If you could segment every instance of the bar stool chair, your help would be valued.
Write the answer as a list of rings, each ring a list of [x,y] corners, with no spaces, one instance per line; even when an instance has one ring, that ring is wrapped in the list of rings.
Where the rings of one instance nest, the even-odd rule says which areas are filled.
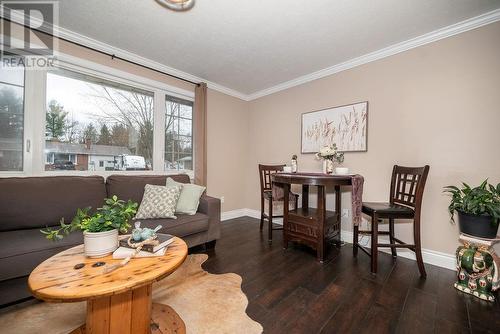
[[[272,218],[283,218],[283,212],[284,198],[273,198],[272,183],[271,177],[273,174],[283,170],[284,165],[268,165],[258,164],[259,170],[261,194],[261,207],[260,230],[263,229],[264,218],[268,220],[268,240],[270,244],[272,241],[272,230],[283,230],[283,227],[277,228],[273,227]],[[295,197],[294,201],[290,200],[290,210],[296,209],[298,202],[298,194],[289,193]],[[269,207],[266,211],[265,203]]]
[[[393,258],[397,257],[397,248],[408,248],[415,252],[417,262],[421,277],[426,277],[426,273],[422,258],[421,249],[420,223],[422,199],[426,181],[430,167],[427,165],[423,167],[405,167],[395,165],[393,169],[390,190],[390,196],[389,203],[373,203],[363,202],[362,212],[371,217],[371,231],[359,230],[359,226],[354,226],[353,247],[353,254],[356,258],[359,248],[371,257],[371,272],[377,274],[378,247],[390,247]],[[406,244],[394,236],[394,219],[409,219],[413,220],[413,224],[414,244]],[[359,244],[358,239],[359,234],[367,234],[371,235],[371,249],[367,250]],[[388,219],[389,223],[389,231],[379,231],[378,226],[382,219]],[[389,235],[390,244],[382,244],[378,242],[378,235]]]

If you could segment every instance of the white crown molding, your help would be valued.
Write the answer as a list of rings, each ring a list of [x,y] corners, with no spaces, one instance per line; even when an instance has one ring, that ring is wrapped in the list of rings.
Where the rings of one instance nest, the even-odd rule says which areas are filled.
[[[455,255],[422,248],[422,256],[425,263],[448,269],[455,271],[456,269],[456,260]],[[253,218],[260,219],[260,211],[248,208],[244,208],[221,213],[223,221],[246,216]],[[398,256],[416,261],[413,251],[409,250],[399,249],[398,252]],[[353,234],[351,231],[341,230],[341,240],[348,243],[352,243]],[[365,248],[370,248],[370,236],[365,236],[361,242]],[[282,224],[282,219],[273,219],[273,223],[278,224]],[[380,251],[391,254],[389,249],[381,249]]]
[[[196,82],[206,82],[208,88],[215,90],[220,92],[243,100],[247,100],[247,95],[241,93],[237,91],[221,85],[176,69],[146,58],[125,50],[117,48],[105,43],[71,31],[63,28],[59,28],[59,36],[62,38],[106,52],[117,56],[149,67],[184,79]]]
[[[361,56],[327,68],[305,75],[277,85],[251,94],[247,96],[248,100],[253,100],[275,93],[315,80],[337,73],[387,57],[430,43],[490,24],[500,20],[500,8],[486,13],[428,33],[390,46]]]
[[[209,88],[245,101],[250,101],[288,89],[312,81],[387,57],[421,46],[496,22],[500,20],[500,8],[472,18],[444,27],[423,35],[410,39],[344,62],[282,83],[250,94],[246,94],[224,86],[173,68],[133,53],[110,45],[69,30],[56,26],[56,35],[68,40],[108,53],[113,54],[120,57],[149,67],[164,72],[192,81],[199,82],[206,82]],[[11,19],[15,22],[19,23],[23,22],[24,17],[13,15]],[[34,23],[38,20],[32,19]]]
[[[203,82],[207,83],[207,87],[220,92],[243,100],[248,101],[248,95],[239,92],[230,88],[224,86],[182,71],[138,55],[129,51],[112,46],[108,44],[83,35],[61,27],[57,25],[53,25],[52,27],[55,36],[104,52],[115,55],[116,56],[157,70],[194,82]],[[11,18],[12,21],[23,25],[25,16],[21,15],[16,12],[13,12]],[[39,19],[32,17],[30,19],[33,23],[37,24],[41,23]]]

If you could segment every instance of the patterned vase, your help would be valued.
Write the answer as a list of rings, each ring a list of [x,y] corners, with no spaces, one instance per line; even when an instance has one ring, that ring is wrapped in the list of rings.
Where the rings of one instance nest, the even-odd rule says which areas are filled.
[[[326,174],[332,174],[334,169],[333,162],[333,161],[328,159],[324,159],[323,162],[323,173]]]

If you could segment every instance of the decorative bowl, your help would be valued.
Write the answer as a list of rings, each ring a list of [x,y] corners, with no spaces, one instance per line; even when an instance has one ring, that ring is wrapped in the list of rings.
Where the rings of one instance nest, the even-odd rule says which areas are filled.
[[[335,174],[340,175],[345,175],[349,174],[349,169],[346,167],[336,167],[335,170]]]

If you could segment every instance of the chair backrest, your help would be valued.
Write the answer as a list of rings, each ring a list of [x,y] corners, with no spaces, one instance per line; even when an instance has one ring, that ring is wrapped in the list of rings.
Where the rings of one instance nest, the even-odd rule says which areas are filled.
[[[424,189],[430,166],[426,165],[423,167],[406,167],[395,165],[393,169],[392,176],[390,194],[390,203],[403,205],[414,209],[416,212],[420,210],[421,206]]]
[[[283,167],[287,165],[266,165],[260,164],[258,165],[259,169],[261,191],[262,194],[264,191],[272,190],[272,181],[271,176],[276,173],[280,171],[283,171]]]

